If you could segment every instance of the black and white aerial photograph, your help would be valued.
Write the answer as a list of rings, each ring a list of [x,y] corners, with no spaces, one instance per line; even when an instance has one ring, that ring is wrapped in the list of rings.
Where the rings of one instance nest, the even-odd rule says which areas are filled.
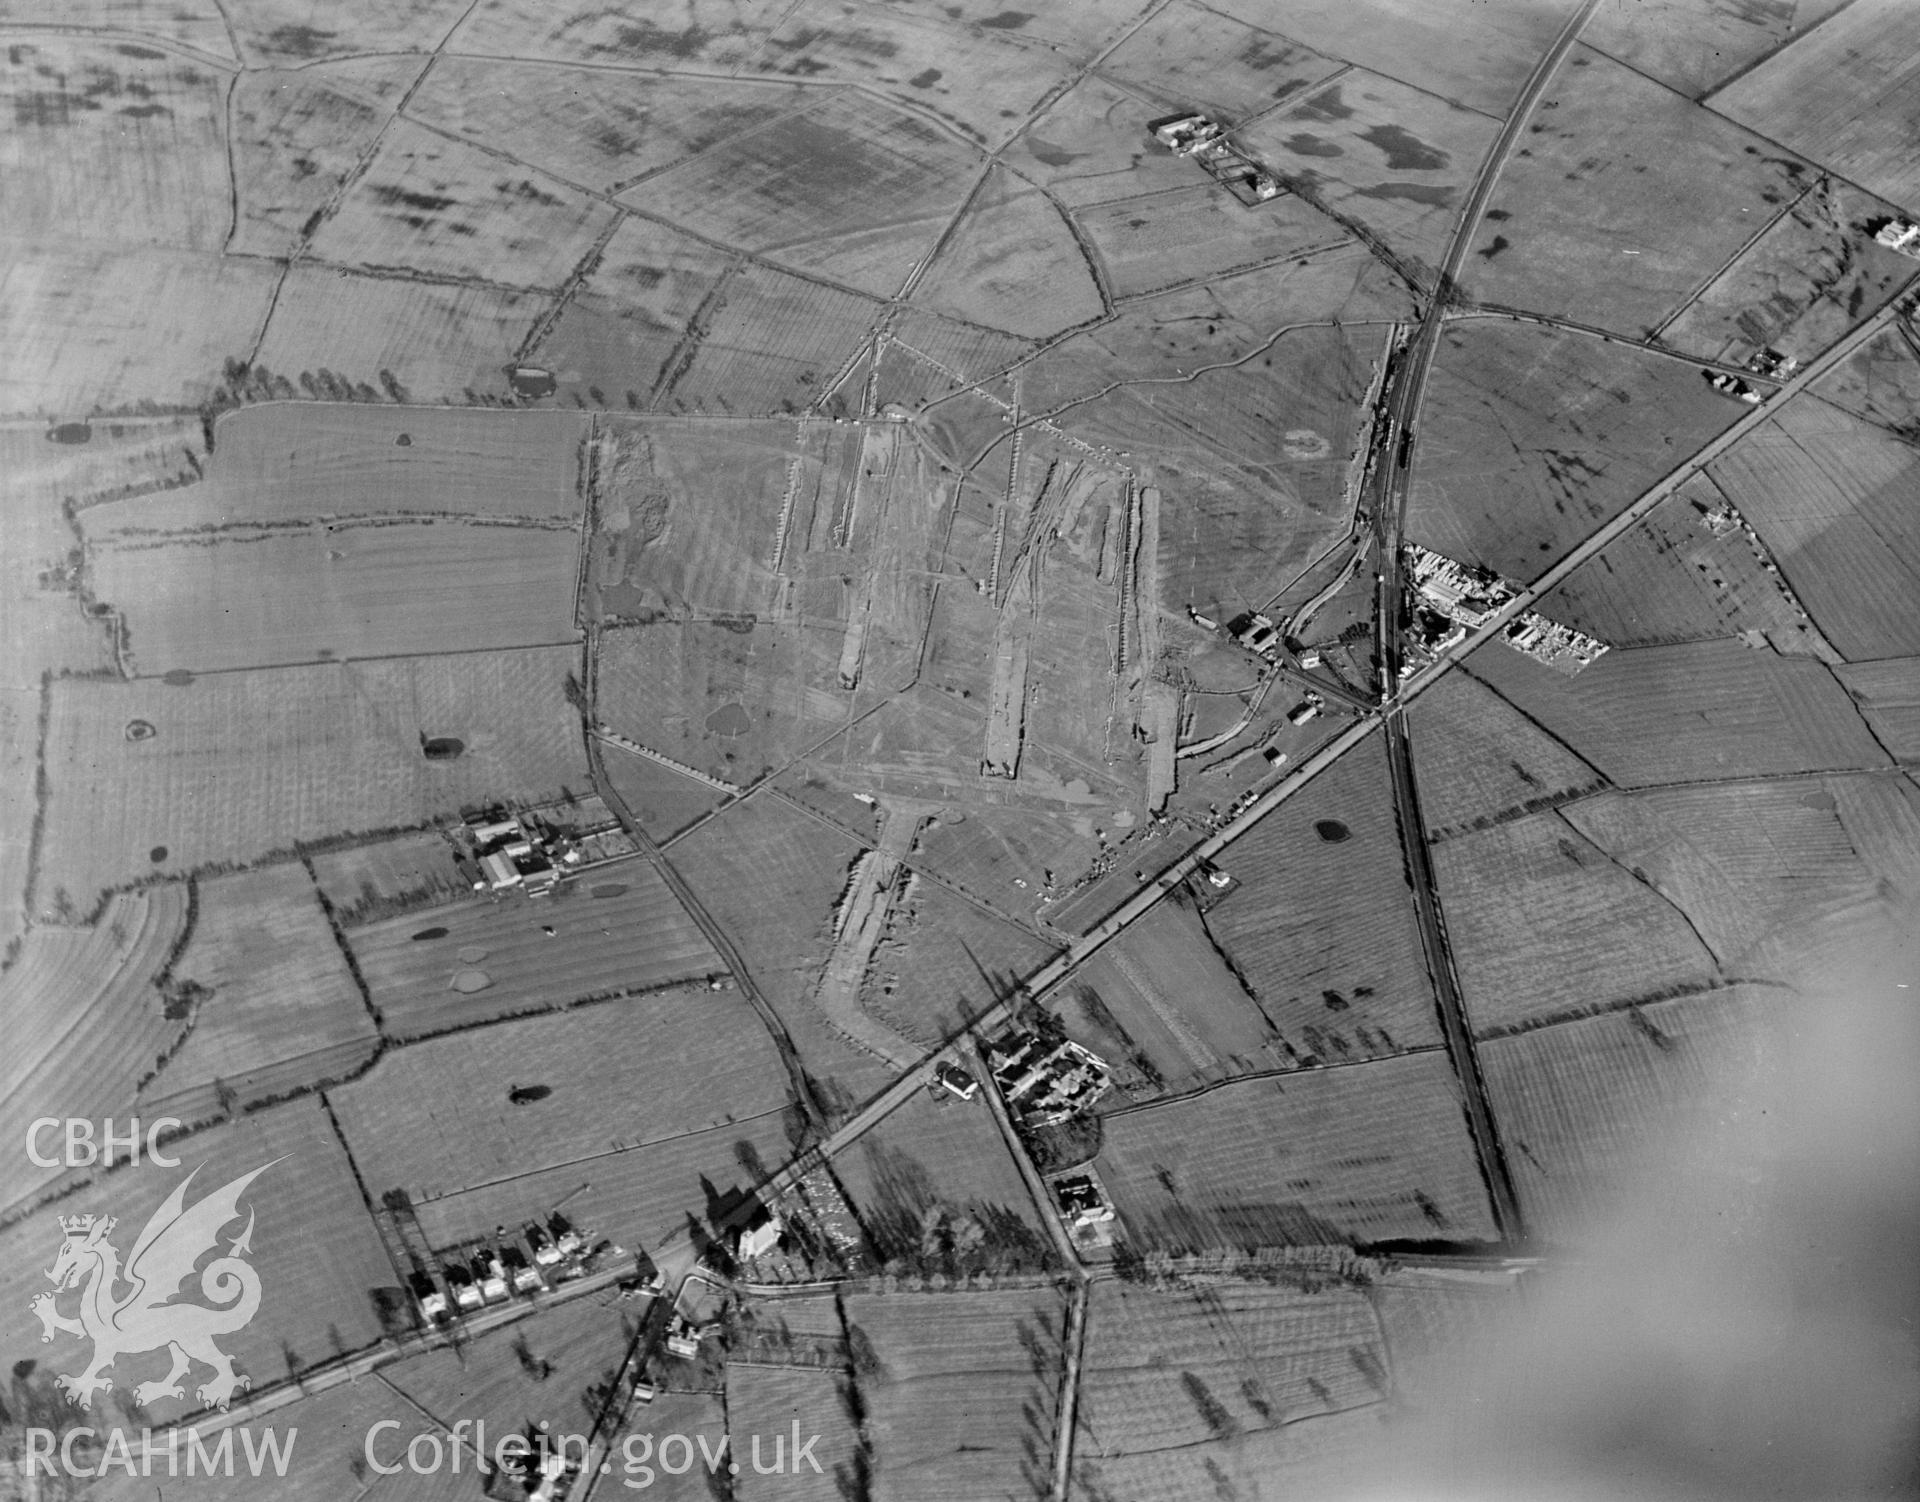
[[[1920,0],[0,0],[0,1502],[1859,1502],[1920,1502]]]

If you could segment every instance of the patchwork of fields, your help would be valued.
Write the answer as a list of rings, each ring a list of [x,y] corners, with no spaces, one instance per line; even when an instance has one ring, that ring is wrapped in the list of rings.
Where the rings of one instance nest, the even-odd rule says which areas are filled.
[[[1879,1345],[1899,1196],[1843,1205],[1897,1144],[1813,1045],[1834,985],[1920,930],[1919,269],[1875,234],[1920,212],[1920,10],[1902,0],[1096,0],[1010,10],[998,1],[685,0],[674,7],[469,0],[83,0],[6,19],[0,528],[0,1141],[173,1118],[172,1166],[29,1157],[0,1192],[0,1440],[173,1426],[205,1400],[151,1395],[167,1346],[123,1351],[90,1410],[67,1401],[102,1305],[47,1325],[52,1260],[112,1234],[121,1290],[171,1281],[181,1325],[215,1247],[258,1272],[261,1305],[220,1336],[243,1378],[232,1427],[302,1432],[285,1476],[164,1478],[167,1497],[461,1502],[483,1477],[375,1468],[365,1435],[476,1460],[460,1421],[616,1442],[571,1492],[640,1490],[617,1442],[648,1443],[651,1492],[671,1498],[1288,1502],[1440,1487],[1496,1421],[1482,1387],[1558,1405],[1602,1496],[1710,1451],[1729,1494],[1792,1487],[1798,1447],[1835,1495],[1876,1491],[1880,1414],[1912,1407]],[[1845,1106],[1853,1161],[1815,1162],[1819,1224],[1752,1282],[1785,1291],[1721,1350],[1705,1337],[1739,1280],[1687,1305],[1637,1263],[1597,1345],[1512,1359],[1510,1317],[1594,1288],[1595,1236],[1678,1160],[1752,1129],[1754,1091],[1810,1079]],[[1536,603],[1609,649],[1576,674],[1492,643],[1395,689],[1395,548],[1415,542],[1524,586],[1685,476]],[[592,1248],[545,1287],[435,1324],[418,1270],[561,1211]],[[1718,1273],[1767,1256],[1781,1194],[1762,1177],[1690,1249]],[[134,1245],[168,1195],[257,1173],[233,1216]],[[1560,1375],[1657,1325],[1621,1417]],[[984,1060],[1007,1025],[1076,1044],[1000,1092]],[[667,1465],[664,1434],[733,1436],[735,1469]],[[768,1475],[751,1441],[808,1434],[817,1471]],[[86,1494],[145,1502],[161,1477],[113,1462]],[[1169,146],[1195,111],[1223,129],[1238,157]],[[1863,1045],[1903,1082],[1913,1062],[1897,1023]],[[1806,1446],[1753,1396],[1795,1388]],[[1813,1339],[1794,1321],[1857,1299]]]

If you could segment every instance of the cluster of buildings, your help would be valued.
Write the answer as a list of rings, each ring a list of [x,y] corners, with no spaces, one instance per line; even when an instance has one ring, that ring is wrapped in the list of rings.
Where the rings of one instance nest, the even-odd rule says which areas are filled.
[[[531,1220],[516,1234],[501,1225],[493,1236],[435,1254],[441,1278],[437,1279],[416,1258],[410,1289],[423,1322],[429,1326],[517,1295],[546,1291],[551,1282],[566,1282],[586,1275],[602,1252],[621,1253],[607,1241],[593,1242],[591,1234],[577,1228],[556,1209],[545,1221]]]
[[[1886,221],[1875,233],[1875,243],[1916,259],[1920,259],[1920,225],[1910,221],[1894,218]]]
[[[1070,1237],[1083,1254],[1095,1254],[1111,1246],[1114,1236],[1115,1210],[1097,1174],[1089,1167],[1051,1179],[1049,1184],[1056,1210],[1066,1227]]]
[[[1034,1033],[1016,1034],[987,1046],[987,1059],[1004,1101],[1026,1126],[1054,1125],[1089,1110],[1110,1085],[1111,1072],[1106,1063],[1086,1047],[1067,1039],[1051,1045]]]
[[[461,826],[457,836],[468,852],[459,858],[459,867],[476,891],[505,892],[518,888],[534,896],[547,894],[566,871],[580,863],[582,856],[576,844],[531,813],[509,814],[499,811]]]
[[[1190,157],[1245,204],[1258,204],[1278,197],[1283,188],[1270,171],[1228,142],[1224,125],[1202,114],[1188,114],[1157,121],[1149,128],[1155,140],[1178,156]]]
[[[1461,640],[1468,630],[1482,626],[1515,595],[1516,589],[1490,570],[1470,568],[1431,550],[1414,544],[1407,545],[1408,577],[1416,595],[1415,646],[1430,654],[1443,651]],[[1580,671],[1608,650],[1607,643],[1530,611],[1519,616],[1504,630],[1503,639],[1514,649],[1568,674]],[[1403,676],[1419,665],[1411,660],[1403,668]]]

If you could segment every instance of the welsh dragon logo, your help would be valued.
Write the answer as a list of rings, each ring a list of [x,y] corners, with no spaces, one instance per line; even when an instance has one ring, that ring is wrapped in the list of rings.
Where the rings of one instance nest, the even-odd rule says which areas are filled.
[[[177,1186],[140,1231],[122,1268],[117,1250],[108,1239],[117,1220],[89,1215],[60,1218],[63,1241],[47,1276],[56,1289],[37,1295],[28,1306],[43,1324],[43,1343],[60,1331],[92,1339],[94,1356],[82,1374],[57,1376],[57,1385],[81,1408],[90,1407],[95,1393],[112,1389],[115,1380],[107,1374],[117,1357],[167,1349],[173,1364],[164,1378],[134,1385],[133,1396],[140,1405],[184,1394],[182,1379],[190,1376],[195,1362],[214,1369],[210,1379],[195,1389],[199,1400],[226,1409],[236,1391],[251,1385],[251,1379],[235,1374],[232,1359],[215,1344],[215,1337],[243,1329],[258,1310],[262,1291],[257,1271],[244,1259],[250,1253],[254,1219],[249,1208],[245,1228],[200,1273],[199,1290],[214,1306],[173,1300],[206,1252],[218,1250],[218,1233],[240,1215],[240,1198],[249,1185],[270,1163],[235,1179],[186,1207],[185,1196],[198,1167]],[[82,1284],[77,1319],[59,1313],[58,1295]]]

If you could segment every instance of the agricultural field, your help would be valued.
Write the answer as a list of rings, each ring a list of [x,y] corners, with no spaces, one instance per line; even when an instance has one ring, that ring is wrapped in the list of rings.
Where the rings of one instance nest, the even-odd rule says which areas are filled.
[[[242,1198],[243,1218],[222,1228],[222,1245],[243,1230],[247,1210],[256,1218],[248,1259],[259,1275],[260,1312],[245,1328],[221,1336],[220,1345],[257,1387],[284,1379],[300,1369],[371,1344],[383,1334],[374,1293],[397,1283],[354,1180],[351,1165],[318,1102],[302,1099],[179,1139],[167,1150],[182,1161],[178,1170],[148,1165],[97,1176],[59,1201],[59,1214],[111,1215],[118,1224],[110,1239],[124,1259],[154,1212],[175,1188],[191,1176],[193,1201],[243,1175],[261,1170]],[[6,1269],[0,1280],[0,1349],[11,1366],[20,1359],[78,1372],[87,1347],[78,1337],[63,1335],[43,1346],[40,1322],[28,1311],[29,1297],[50,1287],[44,1273],[61,1240],[58,1222],[51,1207],[0,1231]],[[122,1384],[158,1378],[166,1371],[165,1353],[127,1353],[114,1369]],[[186,1399],[156,1399],[131,1424],[168,1422],[202,1406],[189,1391]],[[182,1291],[197,1303],[201,1284],[194,1279]],[[132,1396],[123,1384],[111,1401],[124,1406]]]
[[[1061,1368],[1066,1308],[1058,1289],[1044,1286],[991,1291],[849,1294],[843,1303],[850,1338],[869,1358],[855,1366],[855,1380],[874,1440],[872,1497],[878,1502],[972,1502],[981,1497],[1018,1497],[1043,1493],[1051,1450]]]
[[[1724,519],[1729,502],[1709,477],[1696,474],[1670,499],[1540,600],[1540,613],[1593,635],[1615,648],[1660,645],[1757,633],[1778,653],[1832,657],[1836,655],[1782,579],[1778,566],[1754,532]]]
[[[1113,1281],[1095,1284],[1088,1312],[1078,1419],[1084,1428],[1075,1450],[1076,1468],[1093,1496],[1102,1482],[1112,1487],[1149,1457],[1255,1436],[1380,1403],[1388,1396],[1389,1368],[1373,1311],[1361,1290],[1337,1285],[1318,1290],[1220,1280],[1193,1287],[1154,1288]]]
[[[1825,663],[1806,657],[1781,657],[1731,639],[1609,652],[1571,680],[1515,652],[1496,650],[1475,654],[1472,671],[1523,713],[1579,754],[1611,782],[1622,786],[1690,782],[1782,773],[1875,768],[1889,763]]]
[[[1572,1243],[1599,1226],[1622,1195],[1658,1172],[1660,1161],[1762,1069],[1785,1067],[1785,1036],[1797,999],[1784,988],[1739,984],[1524,1032],[1481,1045],[1482,1064],[1521,1200],[1533,1233],[1549,1245]]]
[[[653,174],[620,199],[703,236],[763,255],[795,271],[819,276],[883,298],[900,292],[910,268],[931,251],[980,173],[979,154],[940,127],[864,93],[834,91],[761,125],[730,130],[694,161]]]
[[[124,659],[133,670],[151,676],[182,670],[205,672],[407,654],[534,647],[573,641],[578,534],[569,526],[462,525],[412,518],[372,524],[310,524],[283,531],[232,524],[213,534],[104,542],[90,537],[89,568],[93,593],[121,613]]]
[[[0,1006],[8,1020],[10,1043],[0,1075],[0,1127],[12,1143],[24,1144],[31,1121],[45,1117],[125,1115],[142,1083],[175,1048],[187,1026],[183,1017],[172,1016],[160,987],[177,947],[187,938],[192,899],[184,883],[168,882],[112,895],[90,927],[40,926],[29,931],[0,977]],[[63,1172],[22,1161],[9,1171],[0,1212],[10,1212],[63,1177]]]
[[[1293,1061],[1274,1023],[1252,996],[1211,938],[1205,922],[1190,906],[1177,900],[1161,904],[1080,970],[1074,998],[1089,1022],[1112,1035],[1125,1059],[1144,1058],[1151,1067],[1147,1082],[1157,1089],[1178,1090],[1203,1080],[1214,1081],[1253,1071],[1286,1067]]]
[[[605,743],[601,746],[602,763],[608,784],[625,804],[638,824],[655,840],[664,842],[679,835],[723,803],[728,795],[713,786],[652,759]]]
[[[724,972],[724,965],[653,867],[642,861],[626,861],[564,881],[541,899],[520,893],[475,897],[447,906],[386,918],[353,929],[346,935],[385,1033],[394,1037],[420,1036],[499,1017],[563,1008],[588,1000],[635,995]]]
[[[1876,244],[1868,227],[1890,217],[1890,207],[1846,184],[1822,176],[1658,332],[1662,343],[1736,365],[1771,347],[1804,362],[1835,342],[1859,319],[1877,312],[1912,272],[1913,264],[1896,252]]]
[[[1374,1281],[1367,1294],[1376,1312],[1393,1378],[1395,1397],[1417,1405],[1444,1402],[1496,1338],[1510,1331],[1521,1314],[1522,1295],[1517,1277],[1505,1271],[1402,1267]]]
[[[1423,819],[1430,839],[1436,842],[1593,792],[1604,785],[1604,779],[1586,762],[1468,672],[1447,675],[1413,702],[1408,718]]]
[[[32,899],[35,912],[88,903],[99,889],[143,876],[249,863],[301,841],[420,825],[475,801],[514,798],[532,801],[588,786],[575,713],[565,701],[564,682],[578,662],[575,648],[547,649],[213,674],[187,680],[58,680],[51,687],[47,736],[46,832]],[[420,746],[435,738],[459,739],[464,749],[456,758],[428,761]],[[154,727],[152,735],[129,736],[135,721]]]
[[[1887,431],[1826,403],[1794,403],[1710,466],[1712,476],[1765,541],[1812,618],[1847,660],[1863,660],[1920,651],[1920,620],[1900,605],[1920,584],[1920,532],[1910,500],[1920,459],[1911,446]]]
[[[1521,145],[1506,165],[1462,282],[1476,300],[1558,315],[1637,337],[1657,327],[1697,289],[1714,278],[1774,217],[1816,185],[1817,172],[1771,145],[1772,130],[1751,133],[1588,47],[1577,47],[1550,86]]]
[[[1182,1502],[1195,1497],[1244,1497],[1337,1496],[1356,1487],[1395,1439],[1382,1405],[1370,1404],[1312,1417],[1311,1421],[1263,1429],[1216,1442],[1171,1449],[1075,1460],[1070,1498],[1075,1502]],[[1190,1405],[1190,1396],[1183,1387],[1172,1401]]]
[[[1713,109],[1745,123],[1902,207],[1909,214],[1920,211],[1920,176],[1909,148],[1920,119],[1912,93],[1912,59],[1920,45],[1920,16],[1900,0],[1859,0],[1809,31],[1803,22],[1798,39],[1710,96]]]
[[[1209,281],[1213,275],[1324,251],[1347,243],[1339,228],[1291,194],[1253,208],[1245,205],[1194,167],[1195,181],[1176,189],[1104,202],[1077,210],[1073,221],[1093,247],[1104,284],[1115,299],[1128,299]]]
[[[1277,29],[1238,20],[1190,0],[1184,0],[1153,15],[1100,61],[1100,75],[1152,98],[1159,107],[1152,112],[1156,117],[1185,109],[1216,115],[1234,123],[1269,110],[1340,71],[1340,62],[1280,35]],[[1279,11],[1266,19],[1280,20]]]
[[[1106,309],[1102,289],[1072,227],[1047,195],[1020,182],[998,165],[972,200],[914,291],[917,304],[955,318],[1028,337],[1044,338],[1098,318]]]
[[[1443,335],[1415,448],[1406,537],[1465,563],[1488,566],[1515,582],[1528,582],[1641,494],[1678,462],[1736,420],[1747,408],[1713,391],[1692,364],[1582,335],[1503,319],[1460,321]]]
[[[1885,660],[1841,666],[1835,673],[1859,707],[1878,740],[1899,763],[1920,762],[1920,658],[1894,658]]]
[[[1368,1063],[1228,1082],[1182,1098],[1112,1112],[1103,1117],[1104,1143],[1095,1165],[1118,1210],[1124,1236],[1134,1250],[1198,1250],[1415,1241],[1479,1242],[1493,1237],[1481,1176],[1465,1128],[1457,1086],[1443,1052],[1432,1050]]]
[[[1493,118],[1360,66],[1340,73],[1319,87],[1242,128],[1234,137],[1247,153],[1287,183],[1300,183],[1313,200],[1385,243],[1402,263],[1415,267],[1439,261],[1463,195],[1498,128]]]
[[[1843,953],[1850,943],[1868,944],[1876,927],[1894,922],[1915,899],[1920,867],[1920,789],[1894,773],[1867,776],[1811,778],[1663,789],[1583,800],[1562,811],[1570,824],[1682,913],[1729,974],[1768,974],[1782,953]]]
[[[1647,879],[1586,838],[1571,812],[1551,810],[1450,839],[1434,849],[1433,861],[1456,969],[1471,1023],[1478,1032],[1502,1030],[1711,984],[1721,976],[1716,958],[1680,908]]]
[[[563,1166],[592,1179],[608,1155],[648,1155],[655,1147],[703,1137],[747,1136],[746,1123],[779,1115],[786,1102],[786,1077],[776,1053],[738,993],[688,988],[476,1029],[389,1050],[363,1078],[329,1092],[329,1100],[371,1193],[401,1186],[422,1201]]]
[[[621,1483],[644,1491],[659,1502],[714,1502],[714,1480],[698,1447],[703,1440],[709,1452],[717,1454],[731,1433],[723,1392],[662,1387],[653,1403],[633,1412],[616,1436],[617,1465]],[[654,1462],[659,1438],[675,1434],[687,1436],[695,1446],[690,1467],[682,1473],[661,1470]],[[678,1468],[680,1460],[677,1445],[669,1460]],[[751,1466],[750,1439],[746,1465]]]
[[[1240,884],[1204,915],[1204,927],[1246,986],[1275,1037],[1271,1044],[1290,1062],[1331,1064],[1390,1054],[1439,1042],[1437,1024],[1392,810],[1383,748],[1377,738],[1359,746],[1224,852],[1217,864]]]
[[[1095,73],[1080,81],[1046,106],[1006,150],[1007,159],[1021,175],[1041,185],[1061,203],[1074,207],[1193,187],[1199,168],[1159,147],[1147,133],[1147,122],[1165,113],[1130,89],[1120,87]],[[1172,7],[1168,14],[1181,14],[1182,7]]]
[[[1036,1206],[985,1099],[962,1101],[943,1091],[917,1094],[834,1160],[834,1170],[877,1258],[892,1269],[961,1276],[975,1272],[1036,1271],[1051,1265],[1055,1254],[1040,1215],[1052,1212]]]
[[[1054,945],[994,914],[985,913],[940,884],[909,870],[901,872],[884,926],[865,975],[862,1000],[867,1012],[887,1020],[915,1041],[933,1047],[960,1031],[965,1020],[985,1011],[1011,979],[1037,968],[1052,952]]]
[[[210,878],[196,883],[196,920],[187,944],[172,967],[172,981],[193,995],[185,1037],[141,1093],[141,1110],[149,1119],[165,1114],[194,1123],[308,1086],[349,1077],[373,1058],[378,1034],[305,868],[286,863],[259,870]]]

